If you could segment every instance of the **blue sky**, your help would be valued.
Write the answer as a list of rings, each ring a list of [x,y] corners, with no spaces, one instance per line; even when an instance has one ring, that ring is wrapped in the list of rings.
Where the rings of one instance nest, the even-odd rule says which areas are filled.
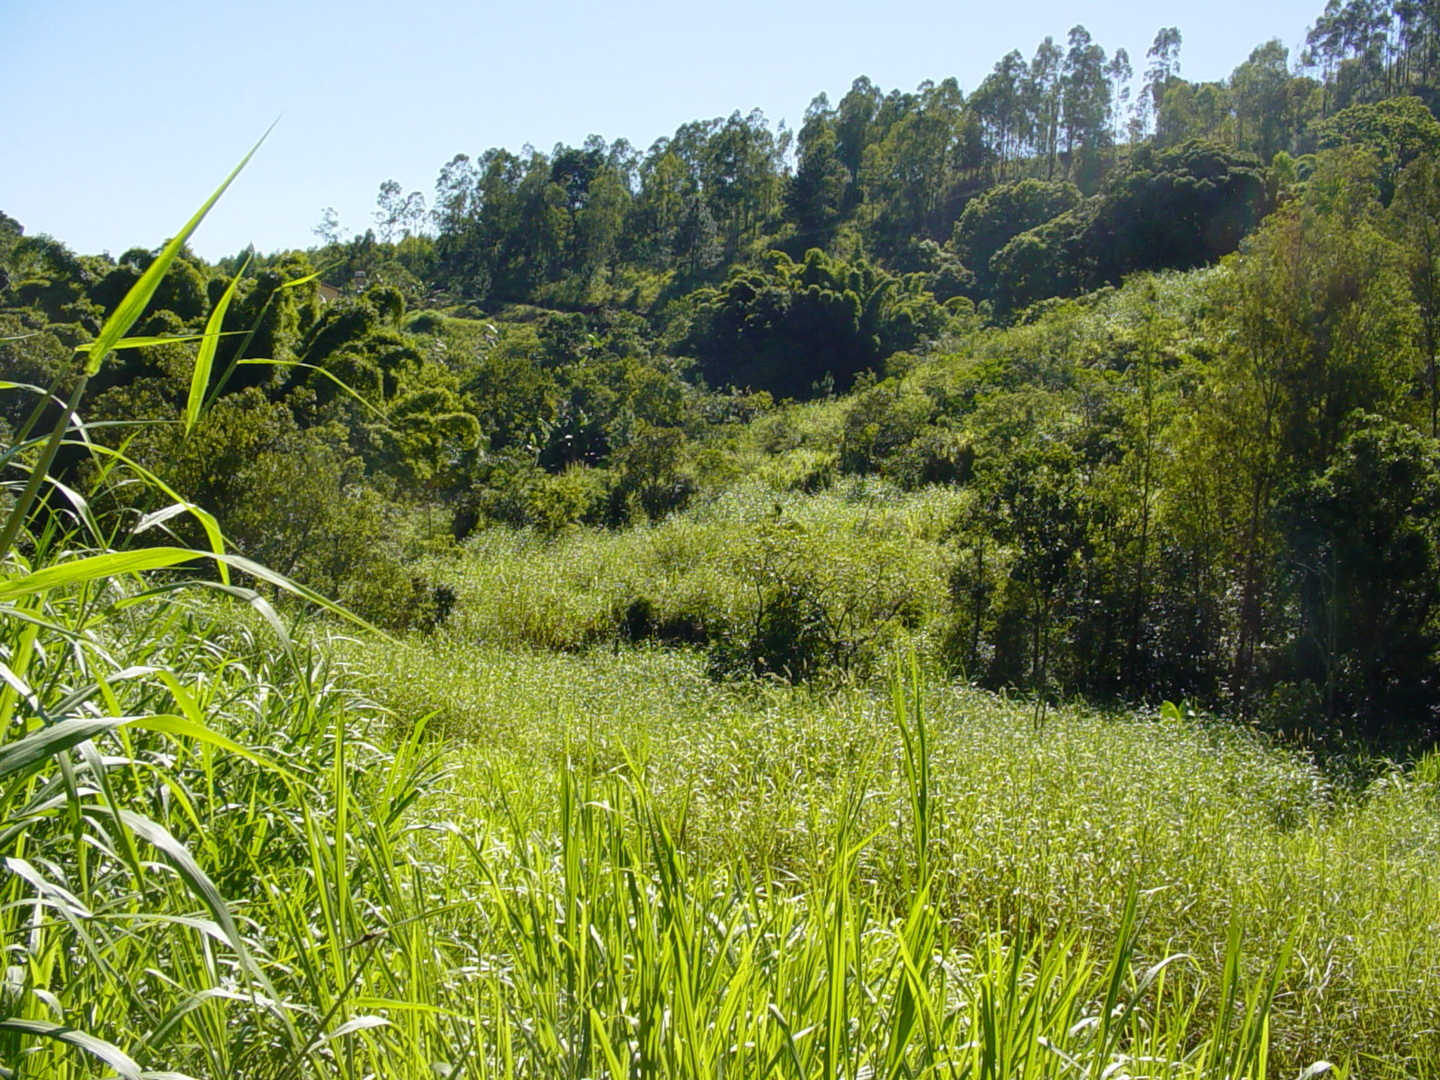
[[[277,115],[281,123],[192,242],[198,253],[213,259],[253,243],[262,250],[309,246],[324,206],[336,206],[344,227],[364,231],[381,181],[391,178],[430,197],[438,169],[456,153],[582,142],[589,133],[626,138],[641,149],[684,122],[758,108],[796,127],[813,95],[824,90],[835,102],[861,73],[888,91],[954,75],[968,93],[1011,47],[1029,56],[1047,33],[1060,41],[1079,22],[1109,52],[1125,47],[1138,71],[1157,28],[1176,24],[1183,34],[1182,73],[1189,78],[1223,78],[1258,44],[1275,36],[1297,53],[1321,0],[1060,3],[1055,0],[972,3],[743,0],[700,6],[621,0],[602,5],[545,0],[509,4],[410,2],[286,3],[264,0],[240,4],[56,0],[0,0],[6,100],[0,208],[34,232],[49,232],[82,253],[156,246],[180,224]]]

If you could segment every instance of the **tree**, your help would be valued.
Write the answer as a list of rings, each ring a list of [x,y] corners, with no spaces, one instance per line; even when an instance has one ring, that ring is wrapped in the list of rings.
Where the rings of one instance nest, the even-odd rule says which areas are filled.
[[[1012,164],[1018,166],[1033,136],[1033,119],[1026,107],[1026,83],[1028,74],[1023,55],[1017,50],[1012,50],[998,62],[970,97],[969,106],[980,122],[999,176],[1004,179]]]
[[[1109,123],[1112,140],[1118,144],[1127,136],[1127,114],[1129,110],[1133,72],[1127,51],[1122,48],[1116,50],[1103,71],[1109,83]]]
[[[1272,610],[1276,584],[1269,569],[1277,564],[1280,543],[1274,511],[1281,494],[1308,482],[1328,466],[1360,412],[1393,415],[1417,334],[1398,251],[1380,232],[1374,187],[1353,158],[1327,156],[1301,198],[1277,210],[1246,244],[1218,281],[1216,301],[1225,343],[1199,406],[1202,438],[1189,463],[1197,469],[1223,470],[1233,481],[1219,490],[1215,518],[1235,574],[1236,607],[1231,687],[1241,708],[1248,707],[1257,685],[1257,662],[1279,610]]]
[[[1429,153],[1410,164],[1400,176],[1395,198],[1390,207],[1392,233],[1400,244],[1417,307],[1421,352],[1425,365],[1429,404],[1429,429],[1432,438],[1440,438],[1440,388],[1437,384],[1437,364],[1440,360],[1440,157]]]
[[[1158,116],[1165,93],[1173,79],[1180,75],[1179,55],[1182,42],[1182,35],[1177,27],[1162,27],[1156,34],[1146,55],[1150,62],[1146,72],[1142,100],[1151,114]]]
[[[1393,195],[1397,178],[1404,168],[1421,156],[1440,154],[1440,124],[1419,99],[1412,97],[1400,97],[1373,104],[1349,106],[1316,127],[1320,149],[1327,149],[1348,146],[1366,149],[1375,155],[1379,168],[1380,195],[1387,204]]]
[[[1316,686],[1330,725],[1353,716],[1362,736],[1407,746],[1422,745],[1438,733],[1433,699],[1440,677],[1437,656],[1440,637],[1434,617],[1440,607],[1440,449],[1407,426],[1365,415],[1341,446],[1327,469],[1290,493],[1279,512],[1287,537],[1286,564],[1298,603],[1292,662],[1293,677]]]
[[[574,229],[576,253],[572,260],[576,271],[584,279],[589,279],[604,269],[616,255],[631,200],[630,191],[614,168],[607,165],[601,168],[590,183],[584,208],[578,213]]]
[[[1232,106],[1235,119],[1235,142],[1237,147],[1254,152],[1266,163],[1279,151],[1290,149],[1291,134],[1295,126],[1291,117],[1289,90],[1291,79],[1288,67],[1288,51],[1277,39],[1253,49],[1247,61],[1236,68],[1230,80]]]
[[[7,267],[10,255],[17,243],[24,234],[24,228],[19,222],[0,211],[0,295],[9,287],[10,279]]]
[[[854,179],[859,176],[864,151],[873,136],[872,127],[882,99],[881,91],[864,75],[854,80],[850,89],[837,105],[836,130],[839,156]]]
[[[326,206],[323,211],[320,222],[312,229],[312,233],[326,246],[333,246],[342,243],[348,232],[341,225],[339,215],[334,207]]]
[[[691,278],[697,277],[719,264],[723,257],[723,248],[720,241],[718,228],[705,199],[696,191],[686,199],[682,218],[677,228],[675,240],[675,257]]]
[[[383,241],[390,242],[398,236],[408,236],[417,231],[426,216],[425,198],[418,190],[404,195],[398,182],[391,179],[381,184],[377,200],[377,209],[373,215]]]
[[[797,140],[798,154],[797,168],[785,191],[785,215],[795,222],[806,246],[824,245],[842,215],[851,178],[842,158],[834,114],[829,108],[825,95],[821,94],[809,106]]]
[[[1110,86],[1106,73],[1105,50],[1093,42],[1084,26],[1077,25],[1070,30],[1061,79],[1061,117],[1064,136],[1066,175],[1075,178],[1083,189],[1091,190],[1098,181],[1103,167],[1103,155],[1109,144],[1108,122],[1111,108]]]
[[[1234,142],[1230,88],[1221,82],[1190,83],[1180,78],[1172,81],[1165,93],[1155,120],[1154,144],[1160,147],[1171,147],[1193,139],[1230,144]]]
[[[1080,282],[1087,288],[1120,281],[1124,275],[1140,270],[1187,269],[1209,263],[1234,250],[1244,236],[1260,222],[1269,208],[1265,174],[1258,159],[1214,143],[1192,141],[1158,152],[1146,145],[1134,153],[1127,168],[1114,173],[1090,207],[1090,215],[1078,240],[1076,255],[1082,260]]]
[[[977,164],[969,156],[968,136],[975,121],[964,108],[963,97],[955,80],[949,78],[938,84],[923,83],[915,94],[893,103],[898,114],[880,139],[866,149],[861,179],[868,200],[878,205],[872,229],[878,244],[887,252],[896,250],[916,234],[933,235],[949,223],[942,211],[950,189],[962,171]]]
[[[1053,179],[1057,159],[1061,117],[1063,52],[1048,35],[1039,45],[1031,62],[1026,88],[1026,95],[1036,139],[1036,152],[1045,162],[1045,179]]]
[[[761,388],[779,396],[806,397],[827,377],[838,387],[847,387],[859,372],[875,366],[886,356],[936,335],[946,323],[947,313],[923,287],[919,274],[900,280],[868,263],[847,263],[812,248],[799,263],[778,250],[768,253],[763,268],[736,268],[721,287],[697,291],[687,299],[697,313],[685,344],[701,361],[701,369],[710,385]]]

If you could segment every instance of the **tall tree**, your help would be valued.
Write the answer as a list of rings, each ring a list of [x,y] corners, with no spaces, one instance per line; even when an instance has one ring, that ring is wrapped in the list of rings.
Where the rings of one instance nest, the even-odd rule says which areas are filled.
[[[1093,189],[1100,179],[1104,154],[1109,142],[1108,121],[1111,107],[1110,86],[1106,73],[1106,54],[1083,26],[1077,25],[1070,30],[1062,72],[1061,89],[1062,124],[1065,153],[1066,175],[1076,180],[1083,189]]]
[[[380,232],[380,238],[386,242],[418,232],[426,216],[425,198],[421,192],[415,190],[406,195],[398,182],[392,179],[381,183],[377,200],[377,209],[372,215]]]
[[[821,93],[808,107],[797,141],[797,168],[786,188],[785,205],[787,217],[794,221],[806,246],[824,246],[843,212],[847,191],[851,178],[842,158],[834,114],[825,95]]]
[[[1415,161],[1402,173],[1390,211],[1392,233],[1401,245],[1419,318],[1421,356],[1425,366],[1425,380],[1429,402],[1429,431],[1432,438],[1440,438],[1440,387],[1437,383],[1437,366],[1440,362],[1440,155],[1430,154]]]
[[[1149,64],[1146,70],[1143,99],[1148,113],[1152,116],[1158,115],[1166,90],[1172,80],[1180,75],[1180,51],[1183,36],[1177,27],[1162,27],[1156,34],[1146,54]]]
[[[1277,151],[1290,149],[1291,137],[1296,125],[1291,115],[1289,91],[1291,80],[1288,64],[1288,50],[1279,40],[1272,40],[1252,50],[1247,61],[1236,68],[1230,79],[1230,94],[1235,122],[1235,142],[1238,147],[1255,153],[1265,162],[1269,162]]]
[[[1133,70],[1126,49],[1120,48],[1115,51],[1104,70],[1110,88],[1109,107],[1109,121],[1112,138],[1117,144],[1126,138],[1131,99],[1131,83],[1133,79]]]
[[[1045,179],[1053,179],[1057,160],[1061,117],[1063,52],[1048,35],[1038,47],[1031,62],[1027,87],[1027,98],[1036,136],[1036,149],[1045,166]]]
[[[1216,514],[1235,573],[1236,606],[1232,686],[1242,702],[1255,687],[1259,654],[1279,613],[1270,609],[1277,585],[1270,573],[1281,552],[1274,511],[1282,494],[1324,471],[1360,411],[1392,416],[1416,340],[1414,317],[1397,249],[1379,230],[1379,207],[1373,179],[1353,156],[1329,155],[1307,187],[1305,195],[1272,214],[1218,281],[1217,310],[1223,322],[1226,343],[1200,407],[1204,435],[1191,464],[1196,468],[1223,469],[1234,481],[1224,487]]]
[[[1020,163],[1033,135],[1032,119],[1026,108],[1025,86],[1028,73],[1023,55],[1017,50],[1012,50],[999,61],[970,97],[969,105],[980,123],[1000,179],[1006,179],[1012,168]]]

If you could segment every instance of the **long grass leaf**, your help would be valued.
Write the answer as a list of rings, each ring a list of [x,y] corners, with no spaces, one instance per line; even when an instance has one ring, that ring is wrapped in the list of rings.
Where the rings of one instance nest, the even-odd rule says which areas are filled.
[[[0,746],[0,778],[40,766],[59,753],[106,731],[134,722],[138,717],[110,717],[69,718],[46,726],[21,738]]]
[[[107,356],[143,313],[173,261],[195,230],[273,130],[273,123],[249,151],[182,228],[164,247],[103,325],[100,332],[89,347],[85,373],[92,376],[99,371]]]
[[[297,367],[314,371],[329,380],[345,393],[350,396],[381,419],[386,419],[385,413],[370,402],[337,376],[320,366],[299,361],[283,361],[266,358],[252,358],[238,361],[243,365],[265,365],[281,367]]]
[[[0,1020],[0,1031],[12,1031],[58,1041],[85,1051],[103,1062],[127,1080],[144,1080],[140,1065],[117,1047],[106,1041],[73,1028],[42,1021],[10,1018]]]
[[[249,761],[279,775],[296,784],[300,783],[299,779],[277,764],[217,732],[195,719],[168,714],[140,718],[134,722],[134,726],[180,738],[185,738],[220,749]]]
[[[203,340],[207,335],[203,333],[176,334],[124,337],[114,342],[109,348],[112,352],[121,350],[190,343]],[[92,341],[75,346],[75,352],[82,354],[92,354],[96,343]],[[216,336],[234,336],[240,332],[231,331]]]
[[[131,551],[113,552],[65,561],[5,582],[0,583],[0,601],[47,592],[59,588],[79,585],[116,576],[172,567],[204,557],[205,553],[174,547],[157,547]]]
[[[189,436],[198,422],[209,384],[215,355],[224,318],[241,280],[251,261],[248,255],[216,303],[208,319],[203,337],[195,359],[185,414],[185,433]]]

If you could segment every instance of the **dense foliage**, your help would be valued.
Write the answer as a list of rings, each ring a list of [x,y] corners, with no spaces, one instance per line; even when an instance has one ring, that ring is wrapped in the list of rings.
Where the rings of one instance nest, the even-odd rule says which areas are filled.
[[[1182,80],[1178,29],[1158,32],[1133,101],[1130,58],[1106,53],[1083,28],[1002,59],[968,97],[952,79],[887,93],[862,77],[835,104],[819,95],[793,134],[756,113],[687,124],[641,153],[623,140],[455,158],[441,169],[434,201],[382,184],[373,229],[351,239],[328,211],[315,250],[205,262],[182,250],[132,332],[148,339],[92,376],[89,436],[111,456],[62,446],[56,466],[72,486],[104,480],[89,509],[133,523],[165,505],[155,486],[113,482],[133,464],[214,513],[237,548],[394,628],[435,626],[455,596],[444,565],[421,557],[494,525],[546,534],[653,522],[753,481],[814,494],[864,475],[905,490],[945,484],[964,494],[944,532],[944,586],[918,611],[905,590],[870,604],[879,622],[919,629],[952,670],[990,686],[1135,699],[1182,695],[1324,743],[1423,744],[1437,734],[1436,546],[1427,526],[1438,410],[1440,126],[1432,115],[1434,26],[1416,9],[1334,3],[1319,19],[1296,66],[1278,43],[1263,44],[1221,84]],[[89,257],[0,220],[0,357],[6,378],[66,392],[78,376],[78,354],[156,257],[145,249]],[[865,667],[818,583],[762,576],[757,609],[657,614],[644,594],[617,601],[603,632],[706,645],[715,671],[762,670],[807,679]],[[207,325],[221,332],[196,411],[189,375]],[[11,396],[2,417],[12,429],[53,419]],[[197,544],[201,526],[182,516],[146,531]]]

